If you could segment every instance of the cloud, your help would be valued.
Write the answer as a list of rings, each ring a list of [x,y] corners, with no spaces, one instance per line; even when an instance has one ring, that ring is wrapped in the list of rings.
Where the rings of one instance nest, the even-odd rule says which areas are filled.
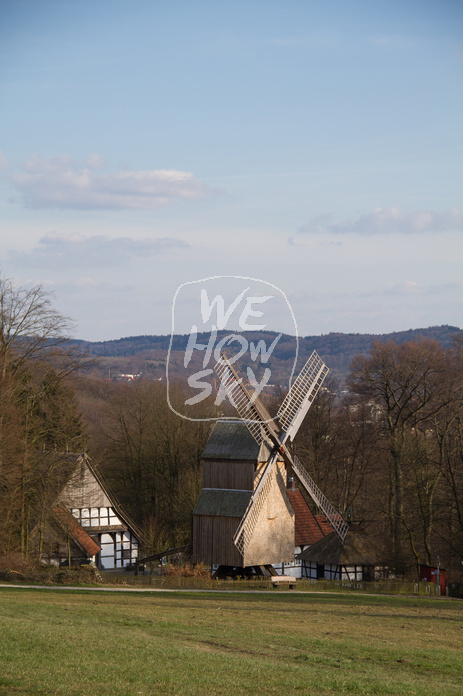
[[[333,222],[330,215],[322,215],[314,218],[298,232],[305,234],[321,234],[319,233],[369,235],[398,233],[402,234],[425,233],[435,233],[458,230],[463,230],[463,211],[457,208],[440,211],[421,211],[407,212],[397,207],[392,208],[378,208],[369,213],[362,215],[355,219],[337,223]]]
[[[188,199],[201,198],[211,194],[213,190],[194,177],[191,172],[171,170],[143,170],[135,171],[125,170],[106,174],[95,171],[104,168],[104,163],[99,155],[93,154],[84,162],[76,162],[66,155],[47,159],[35,158],[27,162],[22,173],[11,176],[10,180],[13,185],[22,195],[23,206],[33,208],[88,209],[154,209],[167,205],[175,199]]]
[[[381,288],[364,293],[360,293],[357,297],[366,297],[370,298],[374,297],[395,296],[403,298],[410,298],[414,296],[419,296],[434,297],[448,295],[460,291],[463,287],[461,283],[452,282],[436,284],[424,284],[409,280],[403,282],[392,286]]]
[[[78,234],[60,234],[56,232],[50,232],[39,240],[38,246],[29,252],[10,251],[10,260],[25,266],[35,266],[59,268],[83,266],[88,267],[92,266],[105,267],[122,265],[134,258],[145,258],[153,256],[174,248],[188,248],[188,244],[182,240],[167,238],[162,238],[134,240],[126,237],[121,237],[110,239],[102,235],[88,237]]]

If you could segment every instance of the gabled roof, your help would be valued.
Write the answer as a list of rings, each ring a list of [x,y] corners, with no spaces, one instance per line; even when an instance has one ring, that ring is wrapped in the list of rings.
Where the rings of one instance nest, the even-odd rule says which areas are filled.
[[[193,511],[193,515],[204,515],[226,517],[235,517],[239,518],[243,516],[249,503],[252,493],[251,491],[246,491],[219,489],[203,489]]]
[[[260,446],[255,440],[246,426],[242,421],[218,421],[215,425],[202,454],[202,459],[223,459],[251,461],[258,462]]]
[[[89,558],[101,551],[101,547],[95,542],[67,509],[64,505],[60,504],[53,509],[53,513],[60,524],[75,542],[84,552]]]
[[[328,534],[332,532],[332,527],[322,515],[314,515],[303,496],[299,490],[287,490],[288,496],[295,513],[295,546],[304,546],[314,544]]]
[[[143,539],[143,533],[138,527],[121,508],[103,481],[100,475],[92,464],[89,457],[86,453],[75,453],[51,451],[46,451],[41,454],[44,465],[49,468],[51,462],[61,474],[56,477],[56,499],[57,506],[67,509],[69,507],[82,507],[79,505],[69,505],[64,494],[65,490],[72,490],[75,482],[81,474],[79,472],[84,472],[86,468],[95,481],[95,485],[100,487],[107,499],[105,505],[109,504],[114,510],[120,519],[133,534],[139,540]],[[90,502],[87,507],[93,507]]]
[[[376,565],[381,562],[379,556],[377,549],[365,531],[351,527],[348,531],[343,543],[334,531],[308,548],[298,555],[299,559],[316,563],[324,563],[336,565]]]
[[[315,515],[315,517],[322,531],[324,536],[326,536],[330,534],[333,530],[333,528],[329,522],[324,516],[319,514],[320,515]]]

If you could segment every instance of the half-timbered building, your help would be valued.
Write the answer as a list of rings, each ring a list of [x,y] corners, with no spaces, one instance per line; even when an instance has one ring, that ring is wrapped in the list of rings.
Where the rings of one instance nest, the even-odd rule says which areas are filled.
[[[81,453],[49,454],[45,456],[61,459],[61,469],[67,473],[47,517],[47,523],[41,531],[41,555],[43,560],[54,563],[62,562],[69,558],[84,558],[95,561],[98,568],[103,569],[125,568],[134,563],[137,557],[140,538],[140,532],[121,509],[114,497],[107,488],[86,454]]]
[[[344,541],[343,541],[333,532],[323,538],[300,553],[298,558],[301,562],[303,578],[312,579],[371,581],[375,579],[375,568],[380,563],[377,549],[365,531],[351,524]]]

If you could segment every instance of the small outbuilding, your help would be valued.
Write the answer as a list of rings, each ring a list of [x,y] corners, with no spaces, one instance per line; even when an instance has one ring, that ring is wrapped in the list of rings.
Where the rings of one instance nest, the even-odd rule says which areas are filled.
[[[371,581],[375,580],[375,567],[380,564],[379,556],[374,544],[366,531],[352,524],[348,531],[344,542],[333,532],[318,541],[300,553],[298,557],[302,566],[302,578],[313,579]]]
[[[445,595],[446,591],[446,569],[441,567],[434,566],[423,564],[419,564],[419,576],[421,581],[425,581],[433,583],[439,586],[440,590],[440,594]]]

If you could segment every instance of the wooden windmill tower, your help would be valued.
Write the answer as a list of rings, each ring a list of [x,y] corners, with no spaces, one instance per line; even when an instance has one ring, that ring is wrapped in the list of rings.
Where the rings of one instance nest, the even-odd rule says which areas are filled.
[[[318,487],[297,458],[292,456],[285,443],[293,440],[329,369],[314,351],[292,385],[275,418],[271,417],[231,355],[224,355],[214,368],[231,402],[237,410],[242,421],[218,422],[203,453],[203,490],[193,513],[193,562],[205,562],[220,566],[253,567],[257,570],[274,563],[294,561],[294,515],[286,491],[286,482],[289,475],[296,479],[323,513],[343,542],[349,527]]]

